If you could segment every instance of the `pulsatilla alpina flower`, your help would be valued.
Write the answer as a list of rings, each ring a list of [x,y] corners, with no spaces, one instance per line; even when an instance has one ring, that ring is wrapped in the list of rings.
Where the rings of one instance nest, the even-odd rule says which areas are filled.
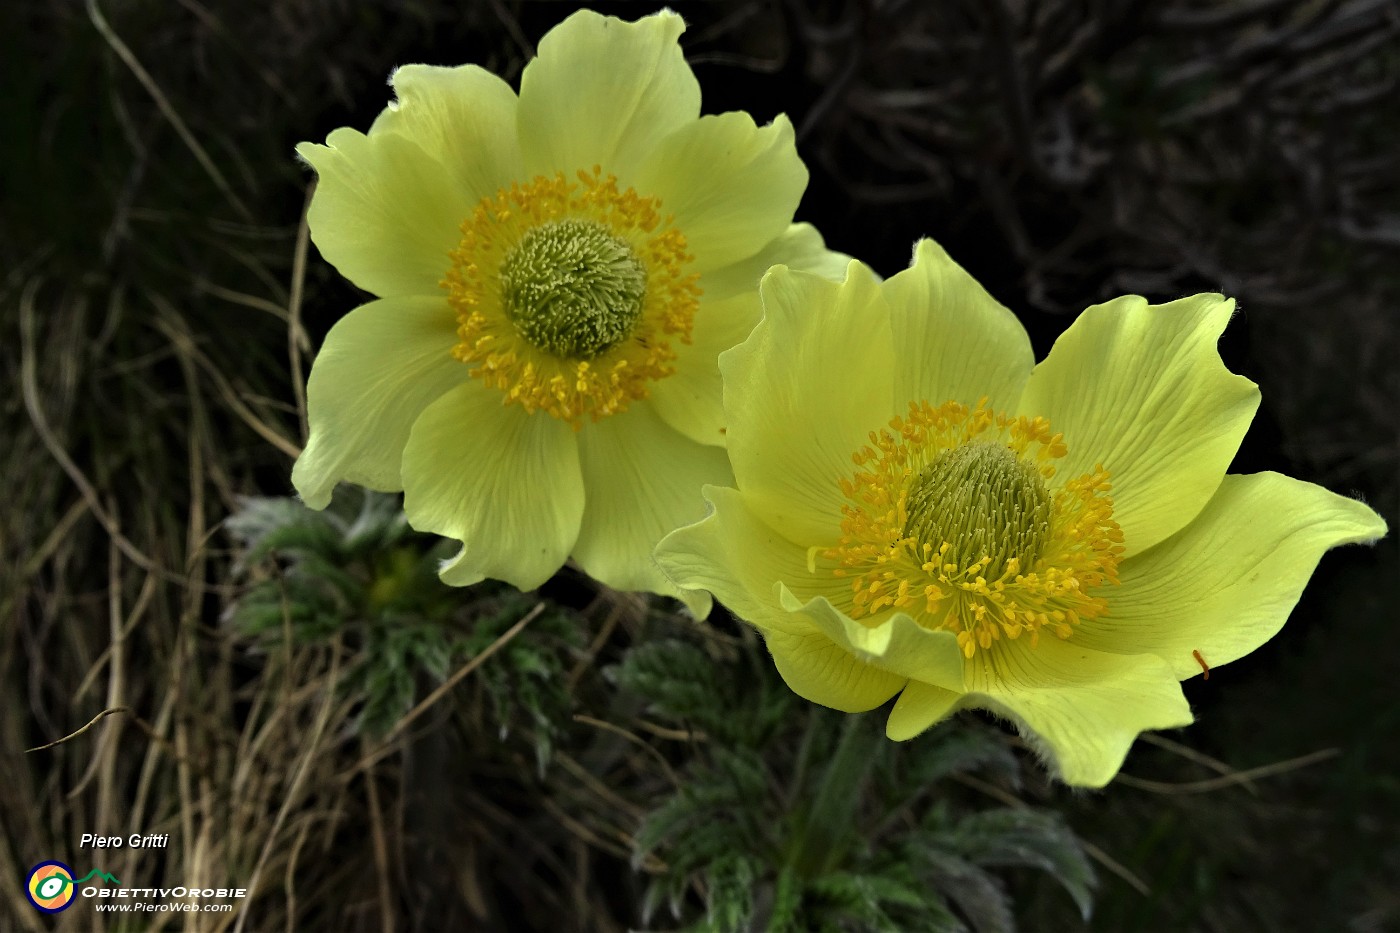
[[[354,310],[332,329],[309,377],[310,438],[292,477],[308,506],[325,507],[338,480],[405,493],[405,512],[414,527],[459,539],[464,547],[442,570],[443,580],[464,586],[490,576],[532,589],[572,557],[590,574],[617,588],[677,593],[651,561],[651,549],[664,533],[703,514],[702,483],[729,481],[717,354],[742,339],[760,316],[756,285],[763,271],[777,261],[839,276],[845,260],[826,251],[815,229],[790,223],[807,178],[785,117],[760,128],[743,112],[701,117],[699,87],[680,50],[681,19],[668,11],[630,23],[580,10],[543,38],[518,91],[479,67],[404,66],[392,78],[397,98],[365,134],[345,127],[297,150],[320,175],[309,214],[312,238],[329,262],[378,299]]]
[[[1278,632],[1325,549],[1384,535],[1385,523],[1365,505],[1282,475],[1224,473],[1258,406],[1257,387],[1225,369],[1214,346],[1234,307],[1220,296],[1202,295],[1156,306],[1131,296],[1088,309],[1037,366],[1021,324],[931,242],[919,243],[912,267],[883,283],[856,262],[842,285],[777,267],[762,284],[764,319],[747,340],[721,357],[735,488],[707,487],[712,514],[662,540],[657,559],[679,585],[706,589],[763,632],[781,675],[803,697],[845,711],[871,710],[898,694],[886,727],[891,739],[909,739],[961,707],[985,708],[1009,719],[1068,784],[1099,787],[1113,778],[1138,732],[1188,724],[1192,718],[1178,681],[1246,655]]]

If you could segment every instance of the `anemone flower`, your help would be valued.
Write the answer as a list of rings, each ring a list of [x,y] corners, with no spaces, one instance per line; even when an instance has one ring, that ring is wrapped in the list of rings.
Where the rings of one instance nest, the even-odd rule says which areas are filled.
[[[1364,504],[1276,473],[1225,474],[1260,400],[1256,385],[1226,370],[1215,348],[1234,302],[1212,294],[1152,306],[1140,297],[1120,298],[1084,311],[1037,365],[1022,325],[932,242],[923,241],[910,268],[883,283],[856,261],[841,285],[783,267],[770,271],[760,287],[765,317],[745,342],[720,357],[736,488],[706,487],[712,514],[662,540],[657,559],[679,586],[706,590],[762,632],[780,673],[795,692],[817,703],[851,712],[873,709],[897,695],[886,724],[890,739],[909,739],[960,708],[983,708],[1009,720],[1067,784],[1096,787],[1111,780],[1140,731],[1183,726],[1193,719],[1178,682],[1254,651],[1280,629],[1324,551],[1340,544],[1373,540],[1386,533],[1383,521]]]
[[[320,176],[309,211],[310,234],[324,257],[352,282],[376,296],[334,325],[312,369],[308,390],[310,438],[293,471],[293,482],[309,507],[325,508],[338,480],[405,494],[404,509],[413,527],[457,539],[463,547],[440,571],[443,581],[464,586],[491,576],[528,590],[544,582],[571,557],[593,577],[620,589],[677,593],[650,558],[662,534],[703,514],[702,484],[729,481],[717,354],[742,339],[758,319],[757,280],[773,262],[840,275],[845,261],[826,251],[815,229],[790,223],[807,180],[786,117],[761,128],[744,112],[700,116],[700,90],[678,44],[683,22],[668,10],[631,23],[580,10],[548,33],[522,74],[519,92],[480,67],[403,66],[391,78],[397,97],[365,133],[345,127],[297,150]]]

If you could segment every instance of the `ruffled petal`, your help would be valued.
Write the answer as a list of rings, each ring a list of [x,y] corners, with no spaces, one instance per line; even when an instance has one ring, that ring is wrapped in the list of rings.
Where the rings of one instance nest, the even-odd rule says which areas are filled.
[[[1068,785],[1098,788],[1106,785],[1118,771],[1136,736],[1146,730],[1180,727],[1192,723],[1192,715],[1171,668],[1162,659],[1152,655],[1123,656],[1095,651],[1071,639],[1064,641],[1045,635],[1034,648],[1026,638],[998,643],[992,650],[978,652],[968,664],[968,693],[963,706],[986,708],[1015,722],[1024,740],[1037,751]]]
[[[916,244],[912,266],[887,280],[882,288],[890,313],[898,365],[893,375],[896,401],[927,401],[936,406],[952,399],[970,406],[987,397],[992,408],[1010,409],[1018,399],[1036,361],[1027,334],[1015,315],[995,300],[934,241],[925,239]]]
[[[495,75],[475,65],[448,67],[412,64],[399,67],[390,78],[398,99],[379,115],[369,132],[372,139],[385,132],[404,136],[445,167],[467,203],[475,203],[518,181],[526,181],[516,128],[517,97],[508,84]]]
[[[676,227],[685,236],[688,250],[695,258],[690,268],[701,273],[717,270],[754,255],[788,227],[809,177],[796,152],[792,126],[784,115],[760,129],[746,112],[704,116],[672,132],[647,156],[636,177],[636,187],[640,193],[660,197],[663,212],[674,215]]]
[[[630,186],[636,167],[664,136],[700,116],[700,88],[677,42],[685,27],[679,15],[665,10],[632,23],[580,9],[542,37],[536,58],[526,65],[521,81],[518,127],[522,152],[530,174],[574,173],[598,165]]]
[[[475,204],[475,198],[458,184],[452,173],[410,139],[395,133],[378,133],[372,138],[347,127],[330,132],[326,145],[301,143],[296,150],[317,172],[318,182],[307,216],[312,239],[326,260],[355,285],[381,297],[436,294],[450,264],[448,253],[460,243],[460,224]]]
[[[838,481],[853,474],[852,454],[865,444],[871,431],[881,427],[896,413],[888,376],[895,364],[889,322],[876,277],[866,266],[852,261],[846,281],[838,285],[820,277],[775,267],[760,285],[765,316],[745,342],[720,356],[730,455],[737,482],[751,508],[780,533],[802,546],[831,545],[839,539],[843,495]]]
[[[413,423],[428,405],[468,377],[468,369],[450,355],[456,340],[456,318],[443,297],[404,297],[373,301],[350,312],[330,330],[312,368],[308,386],[309,442],[293,467],[292,482],[308,506],[319,509],[329,504],[335,483],[346,481],[383,491],[401,490],[400,463]]]
[[[655,550],[655,560],[669,579],[681,588],[707,590],[736,615],[763,630],[798,624],[779,603],[775,588],[780,581],[809,597],[825,593],[835,598],[850,585],[825,573],[814,573],[808,569],[806,550],[783,537],[756,516],[739,491],[727,487],[705,486],[702,497],[711,504],[711,512],[701,521],[675,530],[662,539]]]
[[[1344,544],[1375,541],[1386,533],[1385,521],[1367,506],[1314,485],[1274,473],[1226,476],[1213,498],[1190,525],[1151,551],[1124,562],[1120,569],[1121,585],[1108,589],[1109,613],[1083,621],[1073,640],[1098,650],[1127,654],[1152,653],[1166,660],[1180,680],[1203,672],[1192,652],[1198,651],[1210,667],[1224,665],[1255,650],[1280,630],[1325,550]]]
[[[586,498],[586,507],[573,557],[590,576],[618,590],[645,591],[685,598],[698,618],[708,614],[709,596],[695,591],[681,591],[667,579],[651,555],[662,537],[677,528],[699,520],[707,510],[700,490],[707,484],[728,484],[733,478],[723,449],[700,445],[669,428],[648,404],[634,404],[625,412],[585,426],[577,437]]]
[[[841,602],[849,603],[849,585],[834,601],[830,596],[822,595],[802,601],[784,584],[779,584],[778,592],[781,605],[789,612],[802,615],[833,642],[862,663],[873,665],[901,677],[961,692],[965,683],[963,656],[951,631],[925,628],[904,612],[895,612],[857,622],[836,607]]]
[[[439,576],[450,585],[467,586],[488,577],[505,581],[524,591],[538,587],[564,564],[578,536],[585,502],[575,435],[567,423],[542,414],[528,415],[518,406],[502,405],[502,395],[473,380],[454,388],[424,410],[413,427],[402,458],[406,514],[412,527],[463,541],[461,553],[444,564]]]
[[[1032,373],[1018,409],[1023,415],[1048,417],[1052,430],[1063,432],[1069,455],[1057,464],[1059,478],[1077,477],[1102,464],[1110,473],[1115,519],[1123,530],[1127,556],[1148,549],[1188,524],[1216,491],[1257,408],[1260,394],[1254,383],[1225,369],[1215,346],[1234,309],[1234,302],[1217,295],[1201,295],[1151,307],[1141,297],[1126,297],[1088,309],[1059,338],[1048,357]]]
[[[860,661],[842,646],[833,642],[820,631],[806,627],[789,625],[764,631],[765,641],[780,675],[793,692],[812,702],[845,712],[864,712],[882,705],[906,685],[906,679],[874,665]]]
[[[814,273],[838,282],[844,279],[849,257],[826,249],[819,233],[808,224],[794,224],[753,257],[701,277],[702,302],[695,318],[691,343],[676,343],[676,373],[653,384],[651,398],[659,414],[675,429],[702,444],[725,445],[727,423],[723,410],[723,382],[717,361],[720,353],[743,342],[763,315],[757,287],[762,276],[772,265],[783,264],[794,270]]]
[[[785,582],[808,594],[826,591],[834,596],[846,588],[844,582],[808,571],[806,551],[779,535],[748,508],[742,494],[731,488],[708,486],[703,493],[714,509],[704,520],[668,534],[656,549],[656,559],[667,575],[680,587],[708,590],[731,611],[760,630],[786,683],[798,694],[816,703],[850,712],[869,710],[884,703],[904,685],[906,679],[857,660],[850,651],[837,645],[801,615],[790,613],[779,604],[775,587]]]
[[[911,681],[901,693],[890,714],[887,724],[886,734],[891,740],[904,741],[915,737],[959,709],[964,699],[964,694],[928,684]]]

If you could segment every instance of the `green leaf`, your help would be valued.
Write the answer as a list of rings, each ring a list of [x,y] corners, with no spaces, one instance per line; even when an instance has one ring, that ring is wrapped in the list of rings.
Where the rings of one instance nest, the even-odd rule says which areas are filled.
[[[753,912],[753,890],[758,868],[752,859],[740,853],[731,851],[722,854],[711,863],[707,872],[709,900],[707,918],[713,928],[722,933],[737,933],[747,928]]]
[[[1073,898],[1082,915],[1087,919],[1092,908],[1092,891],[1095,884],[1093,869],[1079,841],[1057,814],[1033,810],[1006,808],[971,814],[960,822],[955,832],[944,837],[963,856],[976,864],[986,866],[1025,866],[1041,869],[1056,879]]]
[[[1000,883],[992,876],[971,862],[957,856],[931,848],[917,856],[917,870],[925,873],[929,883],[951,900],[976,933],[1015,933],[1016,927],[1009,899]]]

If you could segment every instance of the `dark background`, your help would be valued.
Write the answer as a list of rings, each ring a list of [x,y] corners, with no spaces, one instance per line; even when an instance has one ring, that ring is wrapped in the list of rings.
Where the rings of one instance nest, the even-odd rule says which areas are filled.
[[[872,2],[674,3],[691,25],[682,42],[702,84],[705,113],[745,108],[761,122],[786,111],[812,178],[797,217],[886,276],[906,265],[914,239],[931,235],[1027,324],[1039,356],[1084,306],[1130,291],[1161,301],[1208,289],[1236,297],[1241,310],[1220,344],[1226,364],[1260,384],[1264,401],[1232,471],[1277,470],[1368,501],[1394,526],[1400,506],[1400,324],[1400,9],[1394,2]],[[572,3],[129,0],[104,4],[9,2],[0,14],[6,133],[0,136],[0,300],[5,456],[3,681],[34,717],[6,727],[6,752],[63,734],[76,680],[52,654],[55,627],[106,587],[114,526],[147,555],[215,584],[228,555],[192,556],[241,493],[288,494],[288,446],[299,442],[285,318],[262,306],[287,307],[308,175],[291,150],[344,124],[365,129],[390,96],[384,79],[396,64],[477,62],[514,82],[536,39],[576,6]],[[1400,710],[1393,671],[1400,657],[1399,564],[1394,539],[1327,555],[1283,634],[1249,658],[1184,685],[1200,723],[1175,738],[1243,770],[1337,748],[1335,757],[1261,781],[1253,792],[1185,793],[1130,781],[1172,773],[1173,753],[1140,744],[1109,794],[1056,797],[1076,829],[1150,883],[1147,896],[1106,875],[1092,930],[1380,930],[1400,928]],[[14,755],[6,759],[15,863],[53,795],[75,783]],[[360,296],[310,249],[299,313],[311,347]],[[170,597],[168,624],[217,624],[220,596]],[[53,451],[64,451],[109,520],[69,516],[76,483]],[[1079,927],[1046,893],[1043,928]],[[653,10],[649,2],[594,5],[629,19]]]

